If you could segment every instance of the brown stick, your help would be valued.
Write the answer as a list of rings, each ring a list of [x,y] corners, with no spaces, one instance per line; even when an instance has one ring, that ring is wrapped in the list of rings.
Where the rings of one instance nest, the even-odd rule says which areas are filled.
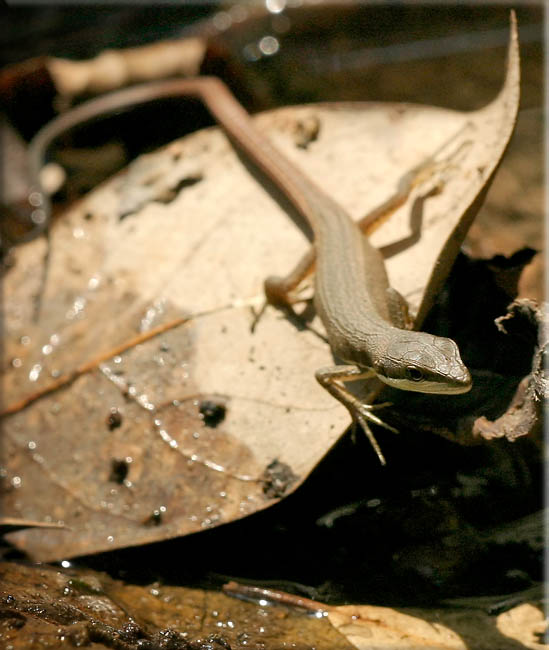
[[[324,612],[332,608],[320,602],[283,591],[267,588],[241,584],[235,581],[231,581],[223,585],[222,589],[226,594],[244,599],[257,601],[261,600],[265,600],[306,610],[316,612]]]

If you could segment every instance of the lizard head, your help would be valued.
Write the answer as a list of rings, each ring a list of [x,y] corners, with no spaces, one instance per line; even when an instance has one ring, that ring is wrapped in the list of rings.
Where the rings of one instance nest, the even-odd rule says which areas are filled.
[[[385,353],[375,365],[376,374],[381,381],[399,389],[418,392],[442,394],[457,394],[469,391],[472,384],[471,375],[461,359],[457,345],[453,340],[421,332],[407,332],[399,329],[399,335],[388,342]]]

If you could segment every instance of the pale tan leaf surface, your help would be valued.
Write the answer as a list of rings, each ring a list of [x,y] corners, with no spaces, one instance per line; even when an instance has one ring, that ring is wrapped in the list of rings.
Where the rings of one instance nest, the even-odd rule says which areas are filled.
[[[75,206],[51,231],[52,255],[40,323],[31,325],[33,298],[39,287],[38,263],[45,249],[41,240],[20,248],[4,284],[6,341],[4,403],[9,413],[4,420],[7,495],[3,502],[5,514],[27,519],[64,522],[72,531],[19,531],[8,539],[37,559],[50,560],[175,537],[224,523],[264,508],[297,487],[349,425],[349,414],[314,381],[314,370],[333,361],[318,321],[303,329],[270,307],[255,326],[251,307],[261,304],[263,277],[288,272],[308,244],[288,214],[244,163],[217,128],[185,138],[141,160]],[[434,154],[451,162],[414,192],[411,198],[374,237],[379,246],[405,238],[404,248],[387,261],[391,281],[420,314],[442,276],[430,276],[433,263],[441,270],[454,257],[472,214],[470,207],[491,177],[512,131],[518,100],[518,59],[514,37],[505,89],[493,103],[481,111],[466,114],[428,107],[389,104],[325,105],[284,109],[257,116],[257,124],[279,148],[358,219],[389,197],[405,174]],[[312,119],[318,120],[319,134],[304,150],[295,139],[296,123]],[[209,424],[202,413],[214,403],[222,419]],[[410,233],[409,224],[417,221],[419,204],[421,228]],[[432,197],[432,188],[442,180],[442,191]]]
[[[337,630],[343,634],[358,650],[496,650],[518,650],[522,649],[541,650],[549,648],[539,640],[547,627],[539,603],[524,603],[495,617],[476,609],[449,610],[439,609],[407,609],[400,611],[391,608],[367,606],[345,606],[333,608],[328,611],[328,617]]]

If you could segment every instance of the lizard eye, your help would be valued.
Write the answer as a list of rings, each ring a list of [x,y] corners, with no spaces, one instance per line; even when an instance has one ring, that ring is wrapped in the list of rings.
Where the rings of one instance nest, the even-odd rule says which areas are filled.
[[[419,382],[423,380],[423,372],[416,367],[412,366],[406,366],[406,378],[414,382]]]

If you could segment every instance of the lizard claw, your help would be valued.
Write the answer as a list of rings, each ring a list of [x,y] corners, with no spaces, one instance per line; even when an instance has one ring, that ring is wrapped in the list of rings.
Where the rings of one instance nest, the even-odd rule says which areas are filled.
[[[365,434],[373,448],[382,466],[386,466],[386,462],[385,458],[378,443],[369,426],[366,420],[361,413],[356,413],[356,419],[361,426]]]
[[[381,404],[372,405],[368,404],[361,404],[359,408],[360,414],[363,418],[368,420],[394,433],[400,433],[397,429],[386,423],[371,411],[387,406],[391,403],[383,403]]]

